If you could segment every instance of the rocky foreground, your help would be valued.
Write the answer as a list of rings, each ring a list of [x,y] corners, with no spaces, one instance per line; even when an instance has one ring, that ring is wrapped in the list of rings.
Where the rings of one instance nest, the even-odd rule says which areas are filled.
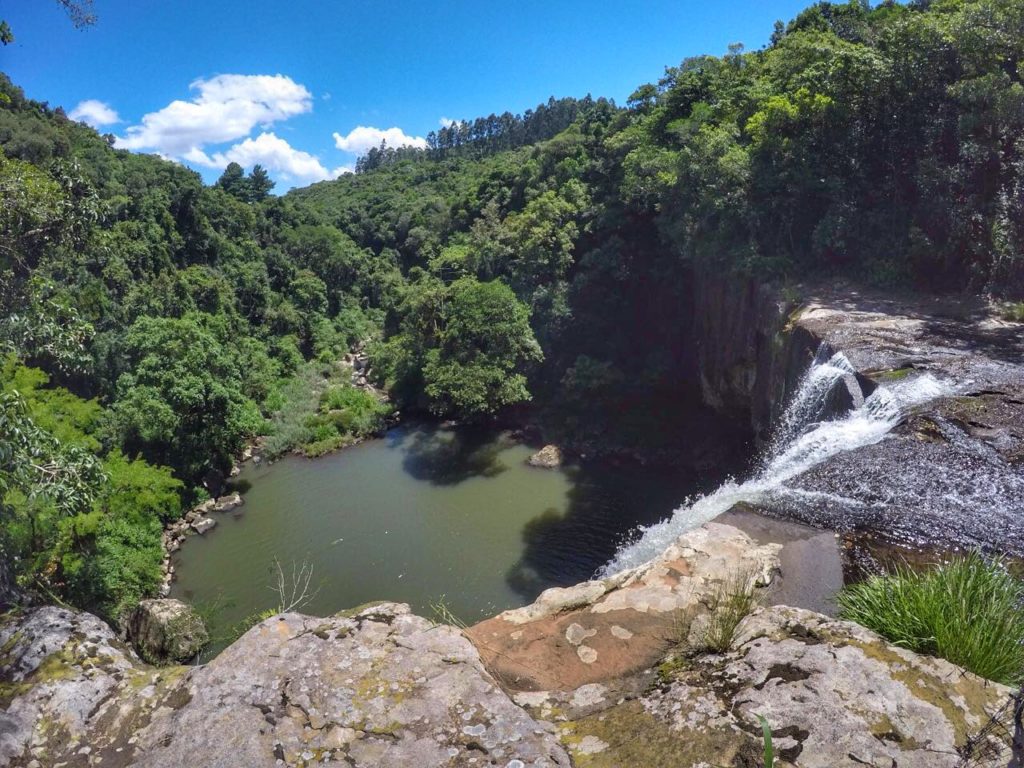
[[[805,610],[779,606],[759,608],[742,621],[730,647],[722,653],[685,653],[687,635],[708,619],[720,585],[741,571],[766,589],[777,573],[779,545],[759,545],[735,527],[712,523],[685,535],[657,561],[614,578],[546,592],[534,605],[504,614],[465,631],[413,615],[402,605],[383,603],[325,618],[286,614],[262,621],[206,666],[156,668],[143,663],[104,623],[89,615],[49,606],[6,615],[0,629],[0,764],[16,766],[303,766],[334,764],[357,766],[670,766],[677,768],[760,765],[760,715],[769,720],[783,766],[941,768],[957,765],[961,748],[1006,701],[1010,692],[945,662],[898,649],[861,627]],[[1005,765],[1005,744],[995,741],[992,765]]]

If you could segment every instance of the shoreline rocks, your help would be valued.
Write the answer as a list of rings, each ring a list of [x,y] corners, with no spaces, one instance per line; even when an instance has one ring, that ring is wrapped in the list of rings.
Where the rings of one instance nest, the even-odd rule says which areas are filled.
[[[231,512],[238,515],[245,500],[237,491],[215,499],[208,499],[198,504],[186,513],[178,520],[172,522],[166,526],[162,535],[162,542],[164,550],[163,569],[163,580],[158,592],[159,598],[165,598],[169,595],[174,578],[174,567],[171,561],[171,555],[178,551],[186,538],[194,534],[204,535],[217,525],[217,521],[211,514]]]

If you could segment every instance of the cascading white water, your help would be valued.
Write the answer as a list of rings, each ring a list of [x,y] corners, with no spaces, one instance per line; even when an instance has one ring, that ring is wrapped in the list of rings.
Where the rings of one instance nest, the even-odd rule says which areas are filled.
[[[879,442],[899,423],[908,409],[944,394],[947,388],[928,374],[878,388],[860,406],[834,421],[820,421],[830,390],[854,369],[841,352],[826,359],[821,354],[804,375],[776,430],[776,435],[765,455],[759,471],[745,482],[727,481],[711,493],[688,500],[662,522],[639,530],[639,538],[619,548],[614,558],[598,572],[601,577],[641,565],[660,554],[680,535],[718,516],[740,502],[763,503],[780,494],[789,493],[784,484],[837,454]]]

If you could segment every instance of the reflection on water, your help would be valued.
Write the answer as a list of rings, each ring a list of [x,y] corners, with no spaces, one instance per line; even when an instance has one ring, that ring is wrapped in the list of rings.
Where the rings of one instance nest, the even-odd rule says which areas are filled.
[[[293,563],[311,562],[319,590],[305,612],[324,615],[374,599],[409,602],[415,611],[429,615],[433,604],[441,599],[456,616],[468,622],[532,601],[542,589],[583,581],[608,560],[635,525],[655,523],[684,496],[712,486],[721,478],[707,477],[698,485],[694,477],[676,471],[589,466],[544,470],[525,465],[532,449],[492,430],[401,426],[378,439],[314,461],[290,457],[268,467],[247,467],[239,479],[251,485],[240,516],[219,515],[217,527],[205,536],[192,536],[176,556],[177,575],[173,595],[216,608],[211,632],[217,636],[252,613],[274,607],[277,598],[270,588],[275,557],[287,569]]]

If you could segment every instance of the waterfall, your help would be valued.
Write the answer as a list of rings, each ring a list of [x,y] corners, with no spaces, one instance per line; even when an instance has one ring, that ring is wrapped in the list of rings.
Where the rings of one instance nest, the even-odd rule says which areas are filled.
[[[775,436],[759,463],[760,468],[746,482],[728,480],[712,492],[689,499],[662,522],[639,529],[635,540],[620,547],[613,559],[599,570],[598,577],[604,577],[625,569],[642,565],[660,554],[682,534],[718,516],[740,502],[758,504],[787,493],[785,483],[838,454],[879,442],[900,422],[909,409],[945,393],[946,387],[928,374],[879,387],[858,407],[833,420],[823,420],[830,392],[855,370],[841,352],[827,358],[820,353],[802,378],[776,429]]]

